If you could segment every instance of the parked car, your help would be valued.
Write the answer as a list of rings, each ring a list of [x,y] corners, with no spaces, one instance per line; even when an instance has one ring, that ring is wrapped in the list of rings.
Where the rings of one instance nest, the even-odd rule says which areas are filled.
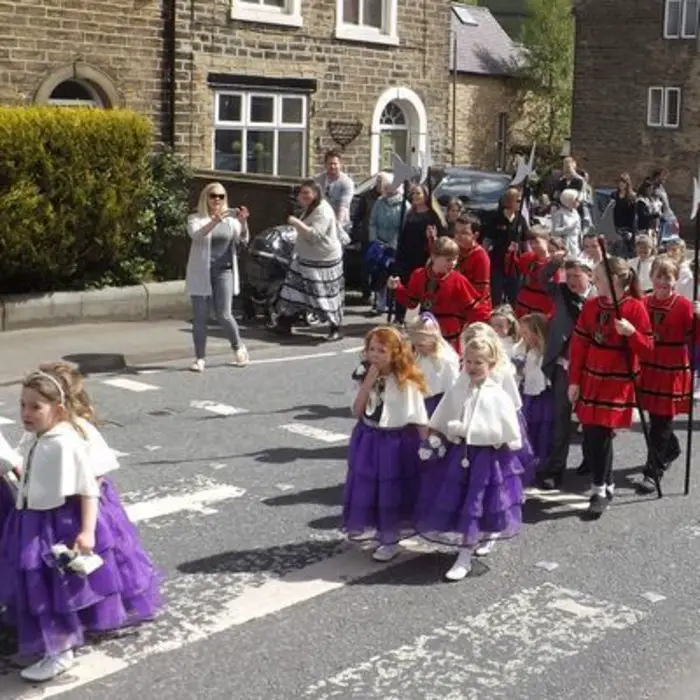
[[[443,177],[433,193],[445,211],[450,199],[457,198],[462,202],[466,209],[478,215],[484,222],[495,214],[498,209],[501,198],[510,185],[513,176],[500,172],[491,172],[459,167],[450,167],[445,169]]]

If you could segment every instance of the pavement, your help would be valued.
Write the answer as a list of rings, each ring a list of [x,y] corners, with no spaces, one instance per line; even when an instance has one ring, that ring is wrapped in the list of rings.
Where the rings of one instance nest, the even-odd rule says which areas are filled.
[[[357,361],[361,342],[350,336],[335,344],[259,346],[247,368],[232,368],[219,356],[201,376],[186,371],[189,358],[90,376],[87,381],[105,437],[121,459],[115,481],[146,545],[165,575],[166,609],[155,623],[84,648],[77,667],[54,683],[36,688],[23,683],[8,659],[14,648],[10,634],[0,636],[0,699],[127,700],[155,697],[171,700],[585,700],[699,700],[700,684],[696,669],[700,651],[700,610],[698,592],[700,470],[694,458],[695,480],[690,497],[682,497],[682,463],[673,468],[664,482],[665,498],[637,497],[628,479],[643,459],[643,440],[636,425],[615,440],[618,493],[609,511],[595,524],[579,518],[586,506],[585,483],[573,475],[562,492],[531,492],[524,510],[525,525],[520,537],[500,545],[461,583],[442,582],[453,556],[410,540],[399,557],[388,564],[373,563],[367,551],[347,544],[339,530],[347,443],[352,427],[350,374]],[[17,386],[0,387],[0,423],[7,438],[17,438]],[[570,466],[580,462],[580,448],[573,446]],[[45,345],[47,359],[60,354]]]

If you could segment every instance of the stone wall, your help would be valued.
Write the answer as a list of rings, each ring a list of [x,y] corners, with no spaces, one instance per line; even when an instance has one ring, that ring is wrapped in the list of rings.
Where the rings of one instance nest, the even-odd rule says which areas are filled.
[[[0,104],[28,104],[45,101],[56,84],[75,77],[87,83],[111,106],[121,106],[136,110],[150,116],[156,127],[160,126],[163,96],[161,87],[162,75],[162,32],[161,3],[155,0],[4,0],[0,5]]]
[[[572,152],[597,185],[615,185],[621,171],[629,171],[636,184],[657,167],[668,166],[671,175],[667,186],[673,207],[681,220],[689,214],[693,175],[697,172],[700,137],[700,66],[696,39],[670,40],[663,37],[664,3],[657,0],[636,0],[633,11],[621,0],[579,0],[575,7],[576,25],[575,67],[572,137]],[[681,122],[679,129],[647,127],[647,99],[649,86],[682,87]]]
[[[334,145],[326,126],[332,120],[362,122],[362,133],[345,150],[346,169],[355,177],[362,179],[370,174],[370,127],[377,98],[388,88],[407,87],[419,95],[428,113],[428,131],[435,160],[443,159],[447,136],[449,3],[438,0],[419,0],[414,3],[399,3],[398,22],[399,47],[335,39],[336,0],[302,0],[303,28],[285,27],[231,20],[231,0],[213,0],[197,3],[193,16],[189,0],[178,0],[177,86],[178,90],[177,115],[178,149],[188,155],[195,168],[211,168],[214,91],[206,82],[210,73],[278,78],[304,78],[317,80],[317,91],[310,97],[308,155],[308,171],[313,174],[321,168],[323,152]]]

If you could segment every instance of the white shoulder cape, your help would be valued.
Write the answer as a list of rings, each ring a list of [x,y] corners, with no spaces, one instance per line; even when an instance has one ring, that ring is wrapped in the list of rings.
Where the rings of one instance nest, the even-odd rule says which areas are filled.
[[[454,349],[442,338],[436,356],[416,355],[417,363],[424,375],[428,386],[427,396],[431,397],[445,392],[453,385],[460,373],[460,358]]]

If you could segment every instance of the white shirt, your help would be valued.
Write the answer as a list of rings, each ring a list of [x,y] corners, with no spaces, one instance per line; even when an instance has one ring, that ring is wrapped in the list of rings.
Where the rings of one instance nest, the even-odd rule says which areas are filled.
[[[497,382],[505,392],[510,399],[516,411],[519,411],[522,407],[522,399],[520,395],[516,367],[508,360],[493,369],[489,377]]]
[[[424,376],[428,385],[427,397],[432,397],[444,393],[453,385],[460,373],[460,359],[454,349],[442,338],[436,355],[431,356],[416,355],[416,361]]]
[[[525,356],[525,348],[522,339],[516,342],[509,336],[502,338],[499,337],[502,347],[505,353],[510,360],[516,360]]]
[[[233,294],[237,296],[240,292],[240,286],[236,248],[237,244],[247,240],[247,232],[236,218],[229,216],[224,219],[210,232],[206,236],[199,233],[204,226],[210,222],[211,217],[195,214],[188,217],[187,232],[192,241],[189,253],[186,271],[186,291],[189,296],[212,296],[210,264],[211,266],[211,239],[218,229],[228,229],[224,233],[232,238],[231,252],[232,256]]]
[[[634,270],[637,275],[641,291],[644,292],[650,291],[653,287],[650,274],[651,274],[651,267],[654,261],[654,256],[652,256],[642,261],[638,256],[629,260],[630,267]]]
[[[529,349],[526,354],[523,372],[523,394],[530,396],[538,396],[546,390],[548,385],[548,381],[542,370],[542,363],[543,357],[541,353],[534,349]]]
[[[19,447],[24,461],[17,499],[17,508],[43,511],[56,509],[62,506],[68,497],[79,496],[99,498],[99,486],[95,475],[88,442],[82,438],[70,423],[62,422],[41,436],[22,442]]]
[[[505,445],[511,449],[518,449],[523,445],[518,418],[514,405],[498,382],[490,376],[479,386],[475,386],[468,375],[463,373],[451,389],[447,392],[438,406],[430,421],[430,428],[444,435],[452,441],[463,439],[467,445],[471,446],[500,448]]]

